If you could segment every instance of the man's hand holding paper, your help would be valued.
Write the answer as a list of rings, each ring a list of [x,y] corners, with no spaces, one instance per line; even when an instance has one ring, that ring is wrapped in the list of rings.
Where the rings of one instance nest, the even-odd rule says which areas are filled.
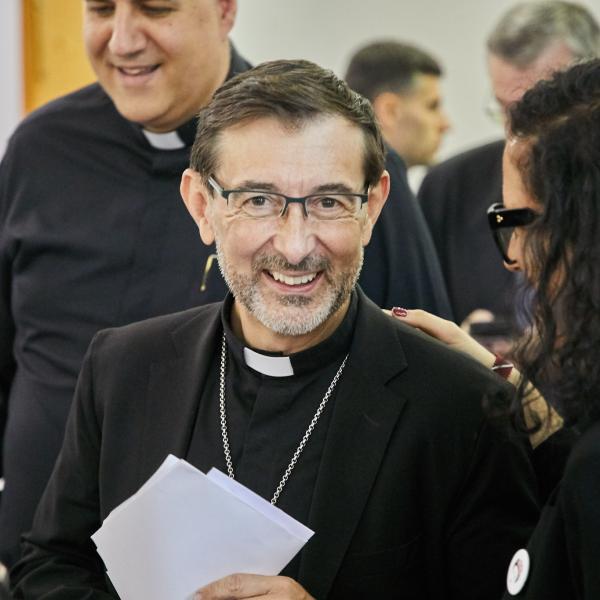
[[[272,600],[315,600],[297,582],[287,577],[275,576],[265,576],[239,573],[227,576],[208,585],[199,590],[193,600],[242,600],[246,598]]]
[[[190,598],[200,586],[217,581],[214,594],[243,580],[242,593],[256,588],[257,575],[250,576],[250,589],[245,578],[227,577],[231,573],[240,572],[277,575],[310,538],[313,532],[240,484],[214,469],[207,476],[188,463],[169,455],[153,476],[130,498],[114,509],[97,532],[92,537],[105,564],[109,577],[122,600],[157,600]],[[287,590],[290,586],[287,579],[266,577],[266,581],[281,580],[277,585],[265,584],[262,589]],[[294,583],[291,589],[301,589],[301,594],[268,596],[292,600],[308,598],[298,584]],[[247,597],[230,595],[209,597]]]

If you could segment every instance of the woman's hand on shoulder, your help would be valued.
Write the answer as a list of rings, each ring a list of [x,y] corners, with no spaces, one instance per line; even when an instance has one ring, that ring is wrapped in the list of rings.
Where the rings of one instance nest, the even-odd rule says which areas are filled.
[[[452,348],[470,356],[485,366],[491,368],[496,359],[495,355],[480,344],[454,322],[439,317],[421,309],[405,309],[397,307],[387,312],[395,318],[437,339]]]

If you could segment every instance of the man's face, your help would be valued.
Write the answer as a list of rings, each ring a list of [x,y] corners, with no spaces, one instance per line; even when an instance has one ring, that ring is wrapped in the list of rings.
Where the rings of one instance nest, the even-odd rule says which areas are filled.
[[[229,66],[229,49],[227,37],[235,18],[236,0],[85,0],[84,21],[84,38],[89,59],[101,85],[112,99],[118,110],[126,119],[137,122],[152,131],[160,132],[172,130],[192,117],[200,108],[208,103],[214,92],[225,79]]]
[[[442,102],[439,77],[425,74],[419,74],[415,76],[413,88],[408,92],[402,94],[384,93],[374,102],[386,141],[405,161],[407,166],[428,165],[432,163],[439,148],[444,134],[449,128],[449,121],[442,107]],[[382,115],[377,103],[379,99],[388,103],[385,107],[386,114]]]
[[[333,221],[321,221],[305,216],[301,204],[291,203],[282,217],[253,218],[233,209],[218,193],[211,198],[200,182],[198,174],[188,170],[184,175],[182,193],[206,243],[216,241],[221,269],[236,300],[235,307],[244,326],[285,337],[305,336],[327,327],[327,323],[347,301],[360,271],[364,246],[369,241],[372,228],[387,194],[388,179],[385,173],[359,214]],[[323,116],[294,129],[287,128],[274,118],[263,118],[226,129],[222,134],[218,146],[219,165],[213,177],[226,189],[254,189],[274,191],[297,197],[313,193],[343,191],[360,194],[366,190],[363,165],[364,143],[361,130],[341,117]]]
[[[488,67],[493,93],[498,104],[504,114],[508,108],[511,104],[520,100],[524,93],[538,81],[550,77],[554,71],[564,68],[572,63],[574,57],[572,53],[564,43],[560,42],[550,46],[530,65],[524,68],[517,67],[493,54],[488,54]]]

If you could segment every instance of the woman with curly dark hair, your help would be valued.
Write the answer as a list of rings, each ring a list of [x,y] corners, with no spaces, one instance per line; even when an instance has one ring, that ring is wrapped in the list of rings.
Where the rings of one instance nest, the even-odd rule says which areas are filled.
[[[508,136],[503,165],[503,205],[493,205],[488,211],[489,222],[507,268],[522,271],[531,288],[528,298],[530,326],[515,348],[514,358],[521,371],[487,351],[454,324],[419,310],[394,309],[392,314],[482,361],[518,387],[511,410],[517,428],[528,432],[535,447],[558,430],[563,422],[581,434],[570,454],[561,480],[550,496],[527,548],[517,551],[508,569],[506,599],[515,597],[539,600],[596,600],[600,598],[600,156],[600,60],[594,60],[555,74],[551,80],[540,82],[512,107],[508,116]],[[538,390],[543,390],[550,402],[546,402]]]

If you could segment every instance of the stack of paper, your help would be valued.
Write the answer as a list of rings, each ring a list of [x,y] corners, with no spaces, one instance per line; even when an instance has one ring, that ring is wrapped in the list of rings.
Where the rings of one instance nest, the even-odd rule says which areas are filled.
[[[241,572],[268,575],[277,575],[313,535],[312,531],[251,491],[214,468],[207,476],[185,461],[169,455],[153,476],[130,498],[114,509],[105,520],[102,526],[92,537],[114,587],[123,600],[186,600],[199,588],[231,573]]]

